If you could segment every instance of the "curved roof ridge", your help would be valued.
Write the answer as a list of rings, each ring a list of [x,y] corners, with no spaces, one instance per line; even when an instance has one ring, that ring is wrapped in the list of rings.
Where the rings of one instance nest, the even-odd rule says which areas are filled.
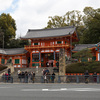
[[[20,48],[7,48],[3,50],[9,50],[20,49],[24,49],[24,47]]]
[[[48,28],[44,29],[46,28],[42,29],[28,29],[28,32],[33,31],[42,31],[49,30],[47,31],[51,30],[55,30],[62,29],[71,28],[75,28],[75,26],[67,26],[63,27],[53,28]]]
[[[95,47],[95,44],[77,44],[73,50],[71,51],[79,51],[83,49]]]

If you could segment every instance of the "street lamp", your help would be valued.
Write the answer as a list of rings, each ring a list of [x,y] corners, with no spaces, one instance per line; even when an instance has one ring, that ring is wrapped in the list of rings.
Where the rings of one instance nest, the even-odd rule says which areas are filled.
[[[96,44],[95,43],[96,49],[95,50],[99,52],[98,55],[98,61],[100,61],[100,42]]]

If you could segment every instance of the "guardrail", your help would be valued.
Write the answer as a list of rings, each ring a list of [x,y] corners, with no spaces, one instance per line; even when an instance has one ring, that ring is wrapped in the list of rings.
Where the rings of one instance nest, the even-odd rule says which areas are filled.
[[[75,75],[71,76],[73,75],[69,75],[59,76],[60,75],[56,76],[58,75],[52,76],[53,75],[50,75],[46,76],[36,76],[32,78],[28,76],[29,77],[25,77],[11,76],[1,76],[0,79],[0,83],[100,83],[100,75],[94,75],[96,76],[90,75],[86,75],[88,76],[84,75]]]

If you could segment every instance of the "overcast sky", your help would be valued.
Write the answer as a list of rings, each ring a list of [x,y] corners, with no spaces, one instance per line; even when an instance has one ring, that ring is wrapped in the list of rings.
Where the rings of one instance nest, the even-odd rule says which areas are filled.
[[[90,6],[94,8],[94,9],[99,8],[100,8],[100,0],[0,0],[0,14],[3,13],[10,13],[11,16],[15,19],[17,27],[16,36],[19,37],[20,37],[20,33],[22,37],[23,36],[27,33],[28,29],[39,29],[43,28],[47,26],[47,23],[49,19],[48,18],[49,16],[53,16],[57,15],[61,16],[65,14],[66,12],[74,10],[78,10],[83,11],[84,8],[88,6],[90,7]]]

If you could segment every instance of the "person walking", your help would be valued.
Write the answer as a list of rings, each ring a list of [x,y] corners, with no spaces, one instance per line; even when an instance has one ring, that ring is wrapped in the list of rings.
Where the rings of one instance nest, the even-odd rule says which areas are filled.
[[[21,71],[19,69],[17,73],[18,75],[18,79],[20,76],[19,76],[21,73]]]
[[[24,84],[25,81],[25,72],[22,71],[21,74],[21,79]]]
[[[28,73],[29,72],[25,71],[25,83],[28,83]]]
[[[44,83],[48,83],[47,72],[46,73],[44,76]]]

